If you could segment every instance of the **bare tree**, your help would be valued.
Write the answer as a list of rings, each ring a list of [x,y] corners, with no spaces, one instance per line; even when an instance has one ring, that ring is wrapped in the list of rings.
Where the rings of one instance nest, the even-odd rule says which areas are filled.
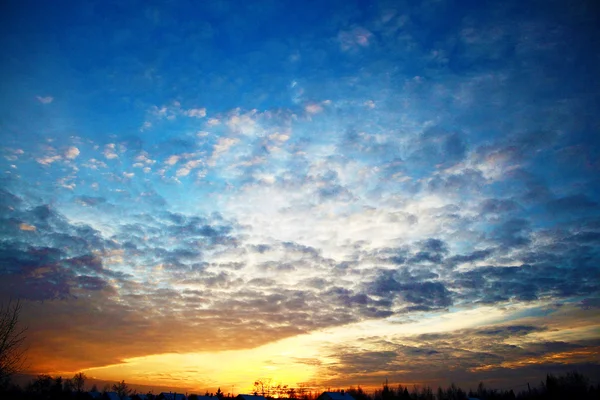
[[[263,378],[256,380],[254,383],[254,388],[256,393],[260,393],[263,397],[268,397],[271,395],[272,383],[272,379],[270,378]]]
[[[77,391],[78,392],[82,392],[86,381],[87,377],[83,372],[79,372],[73,376],[72,381],[74,386]]]
[[[7,305],[0,305],[0,386],[6,385],[12,375],[18,372],[22,369],[25,358],[24,355],[25,351],[23,344],[26,338],[25,333],[27,328],[18,326],[19,318],[22,307],[20,301],[15,302],[9,301]]]
[[[257,379],[254,383],[254,391],[255,393],[259,393],[264,397],[270,397],[271,395],[272,384],[273,379],[269,378],[259,378],[261,379]]]

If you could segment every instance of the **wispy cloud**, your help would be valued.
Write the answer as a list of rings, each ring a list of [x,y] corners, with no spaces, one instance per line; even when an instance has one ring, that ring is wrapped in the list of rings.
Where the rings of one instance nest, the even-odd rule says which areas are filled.
[[[50,96],[36,96],[36,98],[40,103],[45,104],[49,104],[53,102],[54,98]]]
[[[340,46],[343,51],[354,50],[361,48],[368,47],[372,39],[372,33],[368,30],[364,28],[360,27],[356,27],[349,30],[340,31],[338,35]]]
[[[190,116],[188,117],[202,118],[206,116],[206,109],[204,108],[196,108],[194,109],[189,109],[185,111],[184,110],[185,115]]]

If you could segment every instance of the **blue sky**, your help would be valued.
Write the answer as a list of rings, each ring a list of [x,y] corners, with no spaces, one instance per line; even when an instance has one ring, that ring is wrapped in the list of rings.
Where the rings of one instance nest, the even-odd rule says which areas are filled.
[[[379,384],[382,373],[398,383],[495,380],[574,367],[596,372],[598,344],[599,158],[598,8],[592,1],[494,2],[433,0],[429,1],[91,2],[9,2],[2,5],[0,114],[1,230],[0,266],[2,298],[23,298],[30,331],[31,371],[56,373],[101,367],[98,377],[138,357],[241,351],[236,357],[250,357],[254,349],[288,340],[310,347],[311,363],[289,356],[275,367],[268,362],[243,380],[238,370],[214,373],[209,383],[192,374],[177,384],[193,388],[249,380],[270,374],[287,384]],[[457,359],[456,368],[431,372],[433,354]],[[117,369],[125,378],[142,384],[157,377],[137,371]],[[413,356],[415,368],[407,372],[392,360]],[[350,333],[336,343],[322,339],[338,328]],[[320,366],[304,375],[289,375],[300,365]],[[65,345],[58,353],[47,352],[49,343]],[[473,312],[470,326],[456,322]],[[163,380],[175,385],[179,370]],[[468,344],[458,340],[466,332],[473,338]],[[357,345],[371,326],[372,336]]]

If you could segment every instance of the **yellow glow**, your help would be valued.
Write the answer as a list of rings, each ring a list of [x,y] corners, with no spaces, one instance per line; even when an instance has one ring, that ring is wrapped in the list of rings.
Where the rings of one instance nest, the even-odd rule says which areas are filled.
[[[228,351],[209,353],[163,354],[127,359],[121,364],[89,369],[85,371],[88,375],[105,380],[119,380],[126,376],[131,383],[147,384],[149,382],[156,384],[190,388],[198,392],[213,390],[219,385],[226,394],[232,387],[235,393],[250,393],[253,389],[253,382],[260,378],[272,379],[272,384],[292,385],[309,380],[313,377],[316,367],[306,363],[307,358],[317,357],[315,349],[296,345],[296,337],[248,350]]]
[[[350,345],[356,344],[361,337],[370,336],[408,336],[416,334],[456,330],[491,322],[502,318],[506,311],[485,307],[477,309],[442,314],[416,322],[403,324],[391,321],[366,321],[341,327],[327,329],[282,340],[252,349],[232,351],[178,354],[160,354],[127,359],[120,364],[88,369],[87,374],[98,379],[117,381],[126,378],[130,383],[146,384],[150,382],[158,385],[190,388],[199,392],[219,386],[227,393],[233,385],[235,393],[250,393],[253,389],[253,382],[260,378],[271,378],[274,384],[297,386],[299,383],[323,379],[323,376],[317,376],[318,366],[336,362],[335,358],[330,355],[332,346],[339,344]]]

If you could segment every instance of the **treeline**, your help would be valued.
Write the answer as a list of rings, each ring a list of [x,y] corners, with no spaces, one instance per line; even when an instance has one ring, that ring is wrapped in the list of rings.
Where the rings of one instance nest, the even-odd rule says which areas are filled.
[[[502,390],[486,388],[481,382],[476,389],[463,389],[453,384],[446,388],[433,388],[420,386],[406,387],[399,385],[395,387],[385,383],[382,388],[370,393],[359,387],[335,391],[349,394],[356,400],[466,400],[473,398],[484,400],[556,400],[566,399],[589,400],[600,400],[600,384],[593,385],[585,376],[576,372],[572,372],[561,376],[547,375],[546,379],[537,385],[532,385],[517,393],[512,390]],[[89,392],[84,389],[86,376],[80,373],[69,379],[57,378],[42,374],[23,388],[16,385],[0,385],[0,398],[20,400],[87,400],[108,399],[106,392],[114,392],[121,398],[135,400],[143,398],[147,400],[161,400],[162,396],[149,393],[141,397],[123,381],[111,385],[106,385],[101,391],[94,385]],[[255,385],[254,395],[264,395],[267,399],[285,398],[303,400],[316,400],[320,394],[305,387],[295,388],[285,386]],[[232,394],[224,395],[220,389],[215,393],[203,394],[218,399],[232,398]],[[189,394],[187,400],[195,400],[198,396]]]
[[[360,387],[347,389],[345,392],[353,396],[355,400],[466,400],[473,398],[484,400],[560,400],[564,399],[591,400],[600,399],[600,384],[593,385],[584,375],[575,372],[571,372],[561,376],[547,375],[546,379],[535,386],[530,386],[517,393],[512,390],[503,390],[486,388],[481,382],[476,389],[465,390],[453,384],[444,389],[440,387],[435,390],[429,387],[423,387],[415,386],[411,388],[400,385],[394,388],[385,383],[381,389],[371,393],[366,393]]]

